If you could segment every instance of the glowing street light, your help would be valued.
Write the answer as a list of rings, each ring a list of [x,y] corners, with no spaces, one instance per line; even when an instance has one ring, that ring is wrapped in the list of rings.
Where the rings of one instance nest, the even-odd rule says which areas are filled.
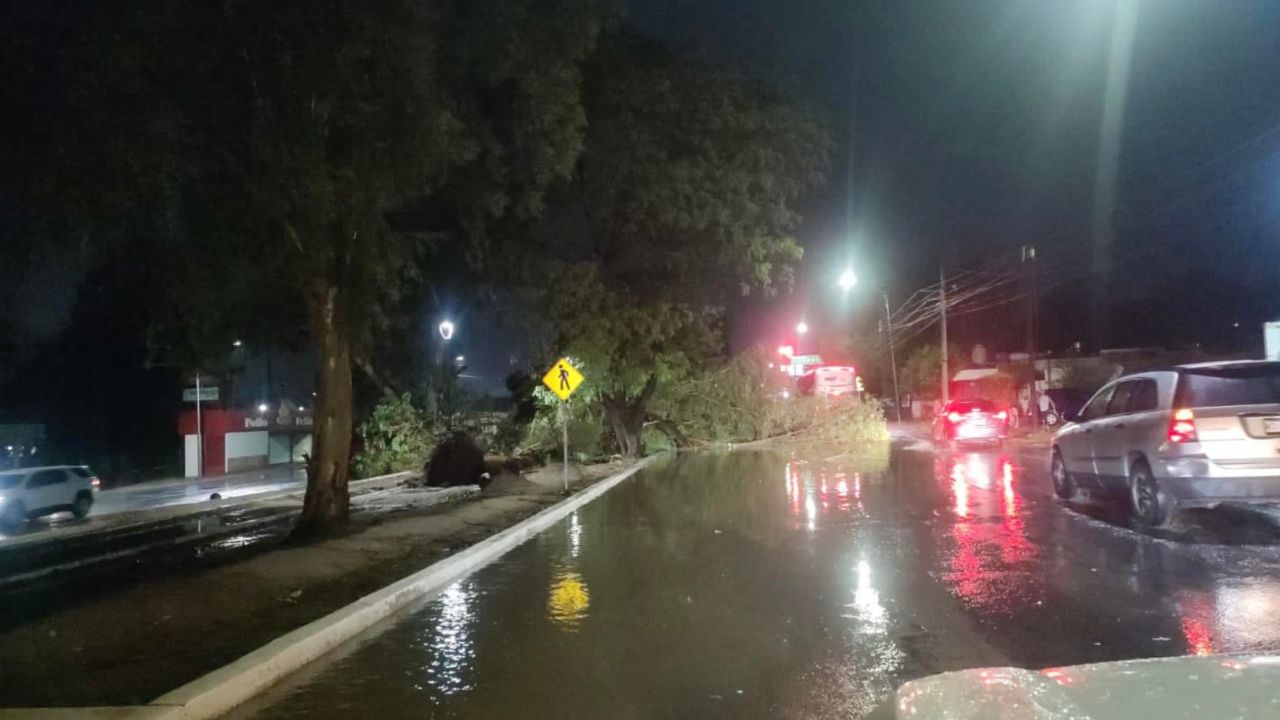
[[[241,339],[237,339],[233,341],[232,345],[235,349],[236,348],[242,347],[243,343]]]
[[[257,409],[260,414],[264,414],[268,411],[269,407],[266,403],[259,404]]]
[[[795,329],[798,335],[802,335],[806,334],[809,329],[807,323],[802,320],[797,324]]]
[[[443,340],[448,341],[453,337],[455,328],[454,324],[449,320],[444,320],[438,325],[438,330]]]
[[[846,268],[841,274],[837,282],[839,286],[844,292],[848,292],[857,284],[858,280],[856,275],[852,269]]]

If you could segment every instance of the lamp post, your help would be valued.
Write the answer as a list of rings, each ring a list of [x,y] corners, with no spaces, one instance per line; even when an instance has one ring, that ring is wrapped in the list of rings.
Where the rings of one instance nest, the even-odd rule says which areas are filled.
[[[446,418],[447,424],[451,419],[448,413],[444,413],[444,407],[446,392],[446,377],[449,372],[445,362],[447,344],[455,334],[455,325],[450,319],[444,319],[438,325],[438,331],[442,340],[439,351],[436,376],[437,391],[436,414],[437,418],[443,414]]]
[[[893,343],[891,311],[887,292],[882,292],[886,316],[885,321],[886,336],[888,340],[888,346],[894,391],[894,404],[897,421],[901,422],[901,410],[896,367],[896,357]],[[858,277],[851,268],[846,268],[838,278],[837,284],[846,295],[858,282]]]

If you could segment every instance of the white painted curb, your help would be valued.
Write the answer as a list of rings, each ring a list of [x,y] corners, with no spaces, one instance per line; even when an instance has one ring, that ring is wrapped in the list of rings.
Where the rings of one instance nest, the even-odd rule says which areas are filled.
[[[351,604],[279,638],[231,663],[153,701],[148,710],[181,708],[181,720],[204,720],[218,717],[410,603],[487,564],[551,526],[606,492],[650,463],[651,457],[592,485],[527,519],[397,582],[372,593]],[[127,715],[119,717],[138,718],[170,717],[153,715]]]

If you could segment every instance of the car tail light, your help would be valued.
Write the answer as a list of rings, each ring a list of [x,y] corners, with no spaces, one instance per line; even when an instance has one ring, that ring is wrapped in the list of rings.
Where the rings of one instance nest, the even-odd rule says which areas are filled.
[[[961,421],[963,416],[957,412],[952,412],[947,415],[948,420],[952,423],[958,423]]]
[[[100,489],[101,482],[98,477],[93,477],[90,479],[90,483],[93,489],[96,490]]]
[[[1196,442],[1198,439],[1193,410],[1188,409],[1175,410],[1171,418],[1167,433],[1167,438],[1170,443]]]
[[[996,418],[999,420],[1004,421],[1008,419],[1008,413],[1003,410],[996,413]]]

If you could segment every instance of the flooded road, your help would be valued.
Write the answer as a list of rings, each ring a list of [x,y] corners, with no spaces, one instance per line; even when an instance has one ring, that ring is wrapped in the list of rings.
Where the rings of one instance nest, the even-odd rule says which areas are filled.
[[[1160,538],[1131,531],[1095,506],[1066,507],[1052,498],[1042,450],[939,453],[917,447],[867,456],[812,448],[679,456],[652,466],[535,539],[306,670],[235,714],[243,718],[502,718],[861,717],[879,705],[903,680],[978,665],[1009,664],[1034,667],[1174,654],[1280,650],[1280,554],[1274,526],[1259,519],[1196,518]]]

